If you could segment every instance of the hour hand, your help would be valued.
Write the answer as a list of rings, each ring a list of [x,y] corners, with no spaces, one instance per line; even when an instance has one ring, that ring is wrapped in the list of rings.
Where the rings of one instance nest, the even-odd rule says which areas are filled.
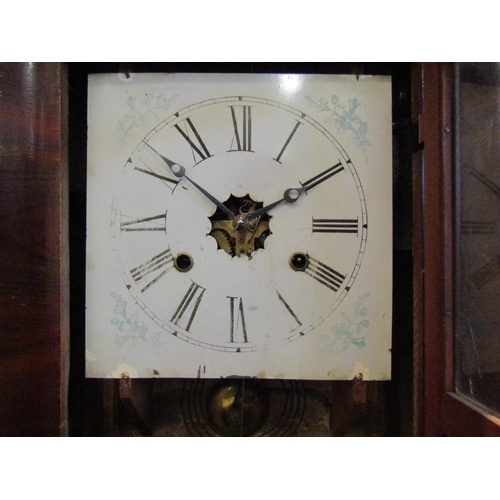
[[[295,203],[303,193],[307,193],[307,191],[327,180],[343,170],[345,169],[340,161],[338,163],[320,173],[308,180],[302,183],[300,188],[290,188],[285,190],[282,198],[257,210],[254,212],[250,213],[246,216],[246,220],[249,222],[265,213],[283,202],[289,203]]]
[[[253,212],[248,213],[245,218],[247,222],[249,222],[261,216],[283,202],[290,203],[295,203],[299,197],[305,190],[304,188],[290,188],[285,190],[284,194],[282,198],[259,209]]]

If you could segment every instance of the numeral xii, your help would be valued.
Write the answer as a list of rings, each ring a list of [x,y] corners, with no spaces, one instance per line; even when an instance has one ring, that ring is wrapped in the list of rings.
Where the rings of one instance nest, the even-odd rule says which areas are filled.
[[[229,151],[240,151],[253,152],[251,148],[252,126],[251,106],[230,106],[232,120],[234,132],[231,147]],[[232,148],[235,144],[236,149]],[[239,123],[239,122],[241,122],[241,127]]]

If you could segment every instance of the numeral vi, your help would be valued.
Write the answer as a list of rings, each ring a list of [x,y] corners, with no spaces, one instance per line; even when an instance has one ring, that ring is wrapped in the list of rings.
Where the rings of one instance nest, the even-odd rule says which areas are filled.
[[[227,297],[230,301],[230,343],[241,342],[247,343],[248,339],[243,305],[243,301],[241,297],[233,297],[229,296]],[[238,333],[241,329],[242,341],[237,339],[237,337],[240,338]]]

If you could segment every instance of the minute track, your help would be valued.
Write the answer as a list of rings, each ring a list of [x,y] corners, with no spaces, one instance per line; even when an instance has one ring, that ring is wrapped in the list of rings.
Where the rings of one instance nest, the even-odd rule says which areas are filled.
[[[127,204],[129,196],[121,196],[120,211],[126,213],[151,213],[152,221],[143,216],[128,220],[122,218],[122,234],[128,229],[137,229],[134,236],[122,236],[118,244],[119,249],[134,245],[139,249],[146,237],[156,248],[149,256],[158,255],[160,239],[154,241],[150,225],[164,223],[162,218],[155,219],[161,205],[168,213],[168,232],[163,236],[175,255],[188,254],[192,259],[193,267],[183,273],[175,266],[165,279],[157,276],[167,268],[160,268],[150,277],[159,279],[151,283],[143,277],[144,286],[132,279],[130,283],[148,307],[144,310],[176,338],[207,349],[231,353],[257,352],[270,346],[295,344],[315,331],[346,297],[356,277],[363,254],[366,231],[363,225],[367,219],[361,185],[349,157],[321,126],[307,116],[269,101],[263,102],[255,98],[239,97],[202,102],[182,110],[155,127],[132,158],[136,169],[141,167],[141,149],[155,161],[151,166],[157,176],[170,177],[177,182],[171,195],[165,196],[155,184],[149,183],[144,208],[132,210]],[[241,242],[235,241],[235,253],[227,252],[210,233],[210,225],[222,232],[223,223],[234,224],[236,217],[239,225],[231,233],[234,239],[240,232],[246,244],[253,232],[268,224],[265,244],[243,251]],[[261,142],[271,131],[262,120],[269,113],[283,119],[272,126],[283,126],[284,134],[289,140],[280,157],[274,143]],[[300,248],[307,248],[311,257],[306,270],[290,274],[278,270],[281,265],[289,269],[288,258]],[[329,159],[303,147],[297,158],[292,157],[310,135],[326,148]],[[281,180],[290,186],[282,191],[283,196],[264,207],[266,197]],[[184,136],[180,134],[176,124],[191,136],[204,158],[197,153],[193,162]],[[189,125],[188,116],[202,136],[210,156],[203,150]],[[298,293],[310,296],[317,294],[323,297],[313,309],[307,308],[310,298],[304,301]],[[335,217],[332,213],[338,204],[353,215]],[[207,112],[212,106],[220,115],[220,122],[209,119]],[[320,235],[339,231],[346,234],[340,239]],[[333,257],[341,247],[346,256],[339,259]],[[293,227],[303,232],[299,239],[293,237]],[[275,211],[280,203],[291,207]],[[288,249],[286,254],[275,251],[278,247]],[[290,120],[288,113],[293,113],[297,120]],[[168,304],[168,313],[163,311],[164,304]],[[324,199],[329,190],[333,197]],[[312,214],[324,211],[326,216]],[[127,271],[133,266],[126,261]]]

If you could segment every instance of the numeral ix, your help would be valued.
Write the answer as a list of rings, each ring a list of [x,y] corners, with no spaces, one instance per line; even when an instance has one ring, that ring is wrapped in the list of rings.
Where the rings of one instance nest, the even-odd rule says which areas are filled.
[[[120,223],[120,227],[121,231],[129,232],[142,231],[159,231],[166,232],[166,212],[165,214],[161,214],[144,218],[130,220]]]

